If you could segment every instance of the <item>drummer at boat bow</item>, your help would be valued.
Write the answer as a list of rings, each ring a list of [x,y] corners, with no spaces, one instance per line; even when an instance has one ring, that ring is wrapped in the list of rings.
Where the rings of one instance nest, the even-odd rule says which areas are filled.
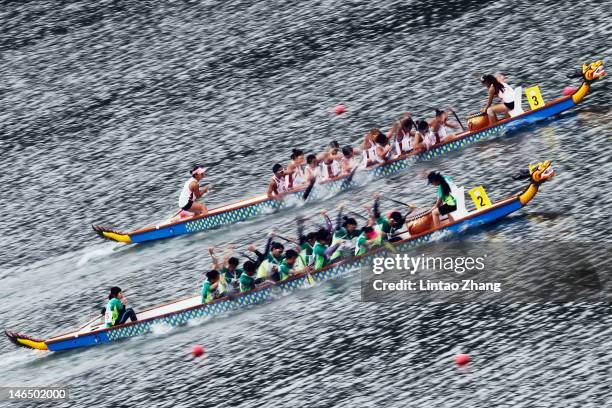
[[[450,214],[451,213],[458,209],[455,197],[451,193],[452,189],[451,186],[453,183],[451,178],[443,175],[438,172],[433,171],[428,174],[428,183],[437,186],[437,193],[438,197],[436,202],[432,211],[433,220],[433,224],[435,228],[439,227],[441,222],[440,217],[444,215],[448,215],[448,219],[451,223],[453,220]]]
[[[203,179],[206,169],[197,165],[190,173],[191,177],[184,185],[179,197],[179,207],[184,211],[189,211],[194,213],[194,216],[202,215],[207,213],[207,208],[205,204],[195,201],[204,195],[209,191],[208,185],[200,188],[199,182]]]
[[[106,327],[110,327],[122,324],[126,322],[128,318],[133,322],[137,321],[136,313],[130,308],[126,307],[128,303],[127,299],[124,296],[120,287],[111,287],[109,295],[104,317]]]
[[[488,74],[481,77],[481,82],[488,90],[488,94],[487,105],[480,111],[484,113],[486,112],[492,125],[497,122],[497,113],[503,113],[506,118],[510,117],[510,113],[515,107],[515,100],[514,90],[505,82],[505,78],[500,75],[492,75]],[[493,104],[493,101],[496,96],[502,103],[497,104]]]

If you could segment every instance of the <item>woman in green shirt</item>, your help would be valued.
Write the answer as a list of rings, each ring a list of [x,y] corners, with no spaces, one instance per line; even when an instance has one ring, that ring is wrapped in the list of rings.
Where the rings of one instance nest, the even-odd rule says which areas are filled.
[[[457,209],[456,200],[451,193],[451,186],[452,180],[450,177],[444,176],[438,172],[433,171],[428,174],[428,183],[437,186],[437,194],[438,198],[432,211],[434,229],[440,226],[440,215],[448,215],[449,222],[453,222],[453,217],[449,214],[453,212]]]
[[[112,287],[108,298],[109,300],[106,307],[105,314],[105,323],[106,327],[111,327],[117,325],[124,324],[128,318],[133,322],[137,321],[136,313],[130,308],[126,308],[128,301],[123,295],[121,288],[117,287]]]

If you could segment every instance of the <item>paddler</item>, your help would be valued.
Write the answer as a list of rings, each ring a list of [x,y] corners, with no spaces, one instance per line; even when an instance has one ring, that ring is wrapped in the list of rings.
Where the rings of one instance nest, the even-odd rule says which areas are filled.
[[[304,172],[304,164],[306,163],[303,150],[297,149],[293,149],[291,156],[291,160],[287,166],[286,172],[286,184],[288,189],[292,189],[298,187],[306,182],[306,178]]]
[[[256,254],[259,264],[257,270],[257,281],[265,280],[271,277],[272,274],[278,271],[278,268],[284,259],[283,253],[284,249],[284,246],[278,242],[273,242],[274,233],[268,234],[268,240],[265,249],[263,253],[259,252],[254,245],[249,245],[248,250]]]
[[[320,159],[321,172],[320,172],[322,180],[326,180],[333,179],[341,174],[341,168],[339,162],[342,156],[339,152],[340,148],[338,142],[334,140],[329,144],[327,149],[322,155]]]
[[[376,157],[376,138],[380,132],[380,130],[375,128],[370,130],[366,135],[362,144],[362,149],[363,159],[366,167],[374,164],[377,162]]]
[[[280,266],[278,270],[278,274],[275,275],[278,279],[277,282],[286,280],[290,276],[295,274],[299,271],[296,270],[296,262],[298,258],[298,252],[292,249],[290,249],[285,252],[285,257]]]
[[[307,164],[304,172],[307,183],[316,182],[321,178],[321,173],[319,165],[319,162],[315,154],[311,154],[306,157]]]
[[[375,201],[373,207],[372,214],[374,225],[382,235],[382,240],[393,242],[400,240],[401,238],[396,235],[400,229],[404,226],[406,216],[402,215],[401,212],[394,210],[385,215],[381,214],[379,200],[380,202],[380,194],[375,192],[374,197]],[[406,215],[413,211],[411,209]]]
[[[288,190],[285,178],[285,172],[282,165],[278,163],[275,163],[272,169],[273,175],[269,184],[267,192],[268,197],[271,198],[280,196],[287,192]]]
[[[427,151],[436,143],[436,139],[431,130],[427,121],[423,120],[419,120],[417,123],[417,131],[415,135],[415,141],[414,148],[417,149],[424,147]]]
[[[381,131],[377,129],[378,132],[375,139],[375,160],[381,164],[387,162],[391,157],[390,153],[393,147],[389,142],[389,140]]]
[[[453,184],[452,180],[449,176],[444,176],[438,172],[433,171],[428,174],[428,183],[437,186],[437,200],[432,211],[434,228],[440,227],[440,215],[447,215],[450,223],[454,220],[450,214],[457,209],[456,201],[455,197],[451,194],[452,189],[451,185]]]
[[[361,229],[357,228],[357,223],[355,219],[346,216],[342,216],[342,225],[334,231],[332,239],[332,246],[341,242],[347,243],[352,241],[360,236],[362,232]],[[342,256],[342,248],[343,244],[331,255],[330,260],[334,261],[338,259]]]
[[[212,260],[212,270],[219,270],[221,274],[221,278],[225,284],[229,285],[228,291],[238,290],[239,284],[239,277],[243,272],[242,268],[238,268],[239,263],[239,259],[231,256],[235,246],[231,244],[227,246],[227,250],[223,258],[222,262],[219,262],[215,254],[215,247],[209,247],[208,250]]]
[[[132,308],[126,308],[128,303],[127,298],[125,298],[120,287],[111,287],[104,318],[106,327],[111,327],[117,325],[124,324],[128,318],[133,322],[137,321],[137,317]]]
[[[314,263],[313,268],[317,270],[329,264],[331,259],[331,255],[337,250],[340,245],[344,243],[344,240],[339,240],[330,247],[330,242],[332,238],[331,229],[332,227],[325,211],[321,211],[328,222],[328,225],[324,228],[319,229],[317,233],[315,245],[313,247],[313,251]]]
[[[297,244],[299,245],[300,249],[298,261],[298,268],[306,267],[314,263],[313,252],[313,247],[316,242],[316,232],[311,232],[307,234],[304,234],[304,218],[299,217],[301,218],[297,218],[297,236],[298,240]]]
[[[395,134],[395,140],[394,144],[396,156],[401,156],[409,152],[413,148],[416,131],[414,127],[415,123],[409,114],[398,121],[388,134],[389,139]]]
[[[183,211],[189,211],[194,213],[194,216],[198,216],[207,213],[207,208],[205,204],[195,201],[209,192],[209,188],[207,184],[201,189],[199,183],[203,178],[206,171],[206,168],[200,166],[196,166],[190,171],[191,177],[184,185],[179,197],[179,208]]]
[[[502,113],[506,118],[510,117],[510,112],[515,108],[515,98],[514,91],[505,81],[505,77],[493,75],[488,74],[481,77],[481,82],[488,90],[487,105],[480,111],[484,113],[486,112],[492,125],[497,122],[497,113]],[[502,102],[498,104],[493,104],[494,98],[497,98]]]
[[[376,230],[371,224],[361,229],[361,233],[357,240],[355,251],[355,256],[361,256],[369,249],[382,244],[382,233]]]
[[[256,289],[256,272],[258,264],[250,260],[243,263],[243,268],[244,272],[240,276],[239,280],[240,286],[240,292],[242,293]]]
[[[340,166],[342,175],[347,175],[351,173],[355,167],[359,165],[356,156],[355,150],[352,146],[348,145],[342,148],[342,157],[340,160]]]
[[[203,304],[211,301],[215,299],[220,298],[225,296],[227,292],[227,288],[224,284],[222,280],[221,275],[218,270],[211,270],[206,273],[206,279],[203,284],[201,289],[202,301]]]
[[[431,128],[436,139],[436,143],[442,142],[447,136],[446,127],[453,129],[458,129],[460,126],[457,124],[448,121],[449,116],[446,110],[435,109],[435,117],[429,123],[430,128]]]

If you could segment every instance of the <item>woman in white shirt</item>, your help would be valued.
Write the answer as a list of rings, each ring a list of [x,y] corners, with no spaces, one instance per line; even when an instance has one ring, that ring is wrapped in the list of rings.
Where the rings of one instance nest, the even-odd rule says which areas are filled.
[[[514,99],[514,90],[507,84],[499,80],[496,76],[488,74],[482,77],[481,81],[488,90],[488,94],[487,105],[480,112],[486,112],[489,118],[491,124],[495,124],[497,121],[496,113],[502,113],[506,118],[510,116],[509,112],[513,110],[515,106]],[[497,104],[493,104],[493,99],[496,97],[502,102]]]

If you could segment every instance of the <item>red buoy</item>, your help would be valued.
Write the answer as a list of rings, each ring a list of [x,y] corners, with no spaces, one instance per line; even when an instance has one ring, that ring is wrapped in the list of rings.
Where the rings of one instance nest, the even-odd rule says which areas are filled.
[[[456,364],[461,366],[466,364],[470,362],[470,358],[471,359],[469,354],[458,354],[455,356],[455,360]]]
[[[564,96],[568,96],[574,94],[577,90],[578,89],[568,86],[564,88],[562,93],[563,93]]]
[[[335,113],[338,115],[345,113],[346,109],[344,105],[342,104],[338,104],[334,109]]]
[[[200,345],[194,345],[192,349],[192,353],[193,357],[199,357],[203,355],[204,353],[204,347]]]

